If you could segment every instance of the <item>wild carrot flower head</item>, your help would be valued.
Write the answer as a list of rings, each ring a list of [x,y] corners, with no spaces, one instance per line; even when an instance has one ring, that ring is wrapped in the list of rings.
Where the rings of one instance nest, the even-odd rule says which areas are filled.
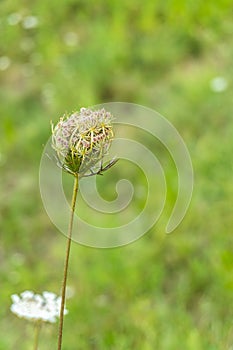
[[[92,173],[96,164],[102,161],[103,157],[107,154],[113,138],[112,115],[104,109],[93,111],[87,108],[81,108],[79,112],[75,112],[70,115],[62,117],[55,127],[52,124],[52,147],[56,152],[59,163],[64,170],[74,175],[84,176],[87,172]]]
[[[59,318],[61,302],[61,297],[59,297],[55,294],[50,292],[44,291],[41,295],[35,294],[31,291],[25,291],[19,295],[15,294],[11,296],[13,303],[11,306],[11,311],[19,317],[32,321],[40,321],[52,323],[56,322],[57,318]],[[65,308],[64,314],[69,313]]]

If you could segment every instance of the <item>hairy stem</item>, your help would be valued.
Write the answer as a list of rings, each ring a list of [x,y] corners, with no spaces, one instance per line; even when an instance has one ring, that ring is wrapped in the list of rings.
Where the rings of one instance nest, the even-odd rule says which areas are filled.
[[[60,315],[59,323],[58,344],[58,350],[61,350],[62,342],[63,328],[64,310],[65,306],[66,288],[67,280],[68,268],[70,251],[72,234],[73,222],[75,208],[77,195],[78,191],[78,175],[77,175],[74,182],[73,193],[71,205],[71,212],[69,225],[67,243],[65,260],[64,265],[64,272],[62,286],[61,304]]]
[[[38,350],[39,339],[39,335],[41,327],[41,322],[36,322],[35,325],[35,332],[34,341],[34,345],[33,349],[36,350]]]

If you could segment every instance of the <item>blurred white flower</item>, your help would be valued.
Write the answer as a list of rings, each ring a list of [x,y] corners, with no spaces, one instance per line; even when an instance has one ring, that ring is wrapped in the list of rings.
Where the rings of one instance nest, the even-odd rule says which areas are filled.
[[[34,41],[30,38],[23,38],[21,42],[20,43],[20,47],[23,51],[28,52],[32,50],[35,46],[35,45]]]
[[[55,94],[55,89],[53,84],[48,83],[44,85],[42,92],[42,98],[45,103],[48,104],[48,105],[53,103]]]
[[[17,283],[19,283],[21,279],[21,276],[19,272],[15,270],[12,270],[8,272],[8,278],[11,284],[17,285]]]
[[[76,46],[78,43],[78,37],[76,33],[74,32],[67,32],[64,36],[64,41],[67,46]]]
[[[21,70],[24,77],[26,78],[30,78],[34,73],[34,67],[29,63],[25,63],[27,64],[23,64],[21,67]]]
[[[17,266],[22,266],[24,264],[25,260],[25,256],[22,254],[18,252],[14,253],[11,257],[10,260],[12,264],[12,265]],[[0,163],[1,161],[1,154],[0,156]]]
[[[16,13],[11,13],[7,18],[7,20],[8,24],[13,26],[18,24],[21,20],[22,19],[22,15],[20,13],[14,12]]]
[[[11,62],[10,58],[6,56],[2,56],[1,58],[0,56],[0,70],[4,71],[5,70],[10,66]]]
[[[74,287],[70,286],[66,286],[66,298],[68,299],[72,298],[75,294],[75,290]]]
[[[37,17],[35,16],[28,16],[23,19],[22,25],[24,29],[32,29],[37,27],[39,23],[39,21]]]
[[[214,78],[210,81],[210,87],[212,91],[217,92],[222,92],[226,90],[228,85],[228,84],[227,80],[224,77],[218,76]]]
[[[98,307],[103,308],[101,307],[106,307],[109,302],[109,299],[107,295],[103,294],[99,295],[95,298],[95,303]]]
[[[31,291],[25,291],[19,295],[15,294],[11,296],[13,303],[11,306],[11,311],[19,317],[32,321],[40,321],[53,323],[56,322],[59,317],[60,313],[61,301],[61,297],[59,297],[55,294],[50,292],[44,291],[42,295],[36,294]],[[68,313],[67,309],[65,309],[64,314]]]

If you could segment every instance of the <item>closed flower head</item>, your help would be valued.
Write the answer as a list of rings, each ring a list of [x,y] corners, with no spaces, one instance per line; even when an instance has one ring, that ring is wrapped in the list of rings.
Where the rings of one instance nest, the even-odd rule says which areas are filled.
[[[78,175],[81,177],[87,174],[94,174],[94,169],[98,163],[102,163],[103,157],[107,154],[113,138],[112,115],[104,109],[94,111],[86,108],[81,108],[79,112],[75,112],[70,115],[62,117],[56,126],[52,126],[52,148],[56,151],[58,162],[64,170],[76,176]]]

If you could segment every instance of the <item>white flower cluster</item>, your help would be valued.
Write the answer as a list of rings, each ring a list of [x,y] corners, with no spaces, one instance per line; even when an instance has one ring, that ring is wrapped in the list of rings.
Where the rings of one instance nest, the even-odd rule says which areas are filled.
[[[44,291],[42,295],[33,293],[32,291],[25,291],[19,295],[15,294],[11,296],[13,303],[11,306],[11,311],[19,317],[32,321],[40,321],[54,323],[59,318],[61,303],[61,297],[59,297],[55,294],[50,292]],[[69,313],[65,308],[64,313],[65,314]]]
[[[217,76],[211,80],[210,83],[210,87],[213,92],[219,93],[223,92],[227,89],[228,85],[228,81],[223,77],[221,76]]]
[[[81,108],[79,112],[75,112],[69,116],[61,118],[57,125],[54,128],[52,125],[52,147],[56,152],[60,163],[64,170],[73,174],[83,175],[88,171],[90,171],[93,166],[104,157],[107,153],[113,138],[112,121],[113,118],[110,112],[105,111],[104,109],[93,111],[91,109]]]

